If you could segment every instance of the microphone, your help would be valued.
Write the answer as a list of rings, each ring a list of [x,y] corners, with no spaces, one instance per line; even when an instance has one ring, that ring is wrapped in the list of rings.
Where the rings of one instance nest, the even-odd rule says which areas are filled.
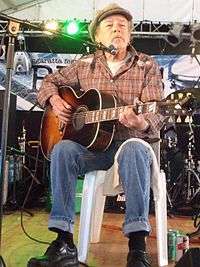
[[[108,47],[104,45],[100,42],[97,46],[100,50],[103,50],[113,55],[116,55],[117,51],[117,48],[113,46],[115,45],[112,44],[108,46]]]

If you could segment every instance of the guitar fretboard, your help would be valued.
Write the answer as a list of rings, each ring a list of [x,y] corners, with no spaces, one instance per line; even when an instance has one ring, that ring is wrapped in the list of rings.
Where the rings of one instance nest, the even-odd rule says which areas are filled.
[[[117,120],[119,119],[119,115],[124,111],[126,107],[129,107],[133,109],[137,109],[137,113],[154,112],[155,112],[156,106],[156,102],[150,102],[152,103],[147,103],[140,105],[131,105],[123,106],[112,108],[108,108],[100,110],[87,111],[85,114],[85,124],[95,123],[100,122],[106,121]]]
[[[144,103],[137,105],[131,105],[123,106],[112,108],[108,108],[100,110],[86,111],[88,112],[79,113],[79,116],[84,117],[84,123],[87,124],[96,123],[105,121],[118,120],[119,118],[120,113],[123,112],[126,107],[129,107],[135,110],[137,114],[150,113],[154,113],[158,112],[164,116],[182,116],[189,115],[189,112],[181,108],[180,102],[176,101],[170,101],[166,100],[168,101],[152,102]],[[186,101],[185,99],[182,101]]]

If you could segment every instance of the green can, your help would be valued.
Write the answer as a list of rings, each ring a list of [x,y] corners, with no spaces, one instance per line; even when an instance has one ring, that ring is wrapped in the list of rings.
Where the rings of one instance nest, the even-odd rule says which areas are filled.
[[[175,261],[176,259],[176,240],[178,231],[177,230],[173,230],[172,229],[168,230],[168,260],[171,261]]]

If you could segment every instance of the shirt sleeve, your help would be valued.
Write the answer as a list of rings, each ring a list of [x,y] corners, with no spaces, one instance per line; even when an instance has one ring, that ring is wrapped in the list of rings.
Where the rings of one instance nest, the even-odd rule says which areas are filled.
[[[74,62],[76,63],[73,63],[69,66],[67,66],[59,70],[52,74],[46,75],[42,82],[41,88],[40,86],[37,97],[39,104],[44,108],[47,103],[48,99],[53,95],[58,95],[58,91],[59,87],[64,86],[70,86],[74,88],[79,88],[78,74],[77,72],[78,66],[78,62]]]
[[[158,64],[156,62],[153,58],[150,57],[146,60],[145,65],[145,76],[144,85],[141,96],[141,101],[144,102],[156,101],[160,101],[163,99],[164,95],[162,79]],[[150,126],[148,129],[148,134],[154,134],[158,132],[162,127],[164,123],[165,117],[158,113],[157,114],[150,112],[144,114],[145,119],[146,119]]]

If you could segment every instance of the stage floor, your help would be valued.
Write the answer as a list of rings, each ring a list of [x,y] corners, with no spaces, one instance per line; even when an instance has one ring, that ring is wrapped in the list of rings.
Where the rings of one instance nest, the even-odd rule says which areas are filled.
[[[100,243],[91,245],[90,248],[88,263],[90,267],[126,267],[127,247],[127,240],[121,232],[121,227],[123,220],[123,214],[105,213],[103,223]],[[26,267],[26,264],[29,258],[35,255],[41,255],[45,250],[47,245],[41,244],[31,240],[23,233],[20,221],[20,212],[13,212],[7,215],[4,215],[3,220],[2,243],[2,255],[6,263],[6,267]],[[53,232],[47,231],[48,213],[43,210],[30,210],[33,214],[33,216],[28,215],[25,211],[23,219],[25,228],[29,235],[42,241],[51,242],[55,236]],[[195,231],[191,217],[177,217],[168,218],[168,228],[181,230],[187,233]],[[150,214],[150,220],[152,227],[152,231],[151,235],[148,239],[148,250],[151,256],[153,262],[152,267],[157,267],[157,252],[156,248],[155,223],[155,217]],[[200,238],[196,238],[192,240],[191,247],[200,247]],[[77,239],[79,216],[77,216],[77,222],[75,226],[75,242]],[[170,263],[167,267],[171,267],[175,265],[174,263]]]

